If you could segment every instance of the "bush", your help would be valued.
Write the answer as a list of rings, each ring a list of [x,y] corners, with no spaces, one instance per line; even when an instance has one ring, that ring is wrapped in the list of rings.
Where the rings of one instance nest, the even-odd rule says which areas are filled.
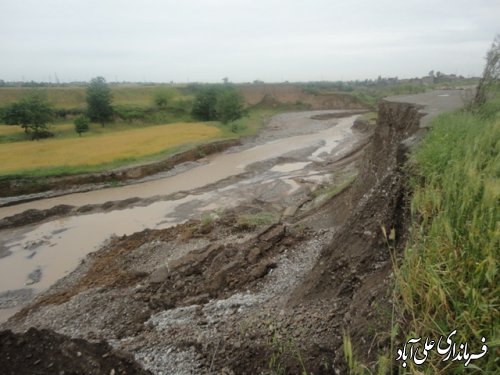
[[[90,119],[83,115],[77,116],[74,122],[75,130],[78,134],[80,137],[82,133],[89,131]]]
[[[211,121],[218,120],[224,123],[234,121],[240,118],[244,115],[244,103],[243,98],[239,92],[231,86],[211,85],[201,89],[196,96],[193,104],[192,113],[193,117],[199,120],[206,121]]]
[[[115,106],[113,110],[116,116],[124,121],[131,122],[135,120],[144,120],[145,116],[146,116],[147,110],[143,108],[136,106],[122,105],[120,106]]]
[[[165,108],[170,104],[176,93],[172,88],[164,86],[160,86],[154,90],[153,99],[155,105],[160,108]]]
[[[216,86],[206,86],[201,89],[196,95],[193,103],[192,114],[194,118],[199,120],[206,121],[213,121],[217,119],[216,109],[217,97],[218,93],[220,89]]]

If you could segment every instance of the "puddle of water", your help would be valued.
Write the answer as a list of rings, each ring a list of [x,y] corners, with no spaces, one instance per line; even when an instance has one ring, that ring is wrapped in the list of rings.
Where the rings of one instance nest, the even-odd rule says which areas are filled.
[[[332,151],[340,142],[346,136],[339,136],[335,137],[329,137],[324,139],[325,144],[321,147],[316,150],[309,158],[310,160],[317,161],[325,161],[320,156],[324,154],[330,154]],[[352,132],[350,128],[353,122],[358,116],[353,116],[345,119],[341,119],[336,127],[342,128],[342,130],[346,135]],[[348,125],[347,129],[345,125]]]
[[[276,165],[270,169],[271,171],[276,172],[284,172],[282,173],[290,172],[303,169],[306,166],[310,164],[310,162],[297,162],[295,163],[289,163]]]

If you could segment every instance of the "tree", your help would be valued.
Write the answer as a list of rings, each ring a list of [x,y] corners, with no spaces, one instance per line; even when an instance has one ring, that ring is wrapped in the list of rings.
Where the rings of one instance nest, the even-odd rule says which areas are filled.
[[[12,104],[5,109],[3,117],[5,122],[12,125],[19,125],[24,129],[25,133],[33,139],[47,138],[53,136],[53,134],[47,130],[47,124],[53,120],[54,114],[54,109],[48,101],[45,92],[33,91],[18,102]]]
[[[161,86],[156,89],[155,88],[154,94],[153,101],[154,99],[154,104],[160,108],[166,108],[167,106],[175,95],[175,91],[172,89],[168,87],[164,86]]]
[[[196,96],[193,104],[192,113],[193,117],[203,121],[211,121],[218,120],[224,123],[227,123],[233,121],[242,117],[244,113],[244,103],[243,98],[239,92],[231,86],[227,85],[211,85],[201,89]]]
[[[476,95],[474,100],[474,104],[481,105],[485,103],[487,98],[487,92],[495,82],[496,84],[500,78],[500,34],[498,34],[495,39],[487,53],[486,60],[486,64],[484,69],[482,78],[481,78],[477,88]]]
[[[218,93],[217,98],[215,109],[217,118],[220,121],[225,124],[236,120],[242,117],[244,110],[244,102],[243,98],[240,93],[233,89],[228,88]]]
[[[219,90],[217,86],[212,85],[210,86],[206,86],[200,89],[196,95],[193,103],[192,112],[193,117],[199,120],[206,121],[213,121],[217,119],[215,107],[216,105],[218,92]]]
[[[111,120],[113,113],[113,109],[111,105],[112,98],[112,94],[110,89],[103,77],[97,77],[92,79],[87,89],[87,94],[86,98],[87,104],[87,114],[91,121],[98,122],[104,127],[106,121]]]
[[[89,131],[90,120],[87,116],[83,115],[79,115],[81,116],[76,117],[74,121],[75,130],[78,134],[80,137],[82,133]]]

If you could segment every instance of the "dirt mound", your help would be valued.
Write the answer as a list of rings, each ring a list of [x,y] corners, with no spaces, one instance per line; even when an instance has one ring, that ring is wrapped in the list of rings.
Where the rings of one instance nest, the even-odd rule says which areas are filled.
[[[92,343],[79,339],[72,339],[48,330],[39,330],[32,328],[23,334],[15,333],[9,330],[0,332],[0,366],[2,374],[9,375],[37,374],[42,375],[62,374],[75,375],[146,374],[152,374],[143,369],[131,358],[115,351],[106,342]]]
[[[283,224],[275,224],[259,228],[249,228],[245,225],[234,225],[237,219],[234,213],[228,213],[222,220],[216,223],[203,224],[198,219],[164,230],[148,230],[114,240],[110,244],[100,251],[89,255],[89,267],[84,276],[69,288],[49,294],[38,300],[36,304],[22,311],[19,316],[38,306],[63,303],[80,292],[96,287],[119,288],[135,285],[140,281],[146,286],[136,290],[135,296],[147,303],[154,310],[171,308],[185,305],[202,303],[212,298],[220,298],[244,287],[269,273],[275,266],[273,255],[306,236],[307,232],[301,233],[298,239],[296,234],[288,232]],[[155,269],[151,273],[133,270],[133,252],[146,244],[161,242],[187,242],[191,239],[202,238],[224,238],[234,232],[249,235],[249,239],[243,243],[233,244],[221,244],[215,241],[211,244],[191,252]]]
[[[286,227],[280,223],[267,227],[250,240],[238,245],[228,243],[227,245],[213,244],[197,251],[193,251],[165,266],[159,268],[149,277],[149,286],[139,293],[147,299],[153,309],[166,309],[180,306],[205,303],[210,299],[224,297],[235,291],[268,274],[276,265],[272,259],[276,252],[280,250],[280,245],[289,245],[295,241],[292,236],[286,236]],[[203,231],[211,230],[208,228]]]

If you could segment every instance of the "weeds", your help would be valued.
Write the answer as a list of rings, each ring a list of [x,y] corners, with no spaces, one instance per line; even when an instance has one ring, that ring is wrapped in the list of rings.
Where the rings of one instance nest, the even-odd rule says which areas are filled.
[[[317,207],[321,206],[324,203],[328,201],[337,195],[341,193],[352,184],[358,174],[352,174],[344,178],[344,179],[341,183],[329,185],[319,189],[315,190],[311,195],[315,198],[314,205]]]
[[[369,369],[356,360],[349,337],[344,334],[344,354],[351,374],[382,374],[394,372],[395,338],[428,338],[436,341],[442,336],[447,337],[454,329],[458,330],[454,340],[457,344],[467,342],[470,348],[481,348],[480,339],[486,337],[489,350],[486,356],[465,368],[462,362],[442,362],[443,358],[432,353],[422,365],[418,366],[409,360],[407,370],[399,366],[398,373],[439,374],[461,374],[471,370],[483,373],[495,373],[499,366],[498,360],[500,321],[500,293],[497,260],[500,256],[500,96],[496,96],[483,106],[440,116],[434,121],[430,132],[410,160],[410,167],[417,174],[411,183],[414,193],[411,205],[412,227],[402,262],[399,266],[394,256],[395,231],[382,228],[387,247],[391,253],[395,275],[395,310],[392,318],[390,352],[379,358],[376,368]]]
[[[279,222],[279,217],[276,213],[267,211],[263,211],[255,214],[248,214],[240,215],[237,220],[237,225],[241,227],[249,227],[251,228],[266,225],[270,225]]]
[[[473,347],[484,335],[490,345],[490,354],[474,365],[486,372],[498,369],[498,351],[500,324],[500,293],[497,261],[500,257],[500,154],[500,111],[498,99],[473,112],[462,112],[441,115],[434,123],[432,129],[413,158],[422,182],[415,185],[411,209],[414,223],[402,265],[396,273],[396,289],[401,300],[400,313],[405,323],[405,334],[409,337],[427,337],[436,339],[457,329],[456,342],[467,342]],[[461,373],[465,371],[463,364],[455,363],[445,368],[437,355],[417,369],[426,373]],[[418,371],[414,365],[409,371]]]
[[[222,210],[218,209],[208,213],[204,213],[201,217],[201,225],[204,227],[210,226],[222,216]]]
[[[285,375],[287,366],[293,362],[299,366],[301,375],[308,375],[303,359],[297,346],[293,338],[283,335],[276,329],[272,329],[272,335],[270,344],[272,351],[269,362],[269,368],[273,375]]]

